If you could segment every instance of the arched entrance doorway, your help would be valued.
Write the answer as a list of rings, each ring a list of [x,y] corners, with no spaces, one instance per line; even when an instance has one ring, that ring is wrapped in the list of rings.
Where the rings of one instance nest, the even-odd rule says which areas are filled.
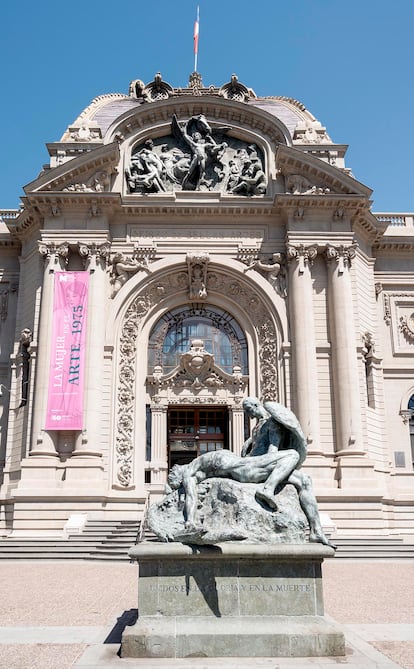
[[[280,345],[283,340],[282,330],[274,309],[274,301],[279,300],[282,312],[285,306],[260,275],[247,277],[242,262],[227,259],[225,268],[217,258],[210,260],[205,279],[205,293],[203,300],[191,298],[191,284],[188,263],[180,259],[175,265],[165,259],[153,264],[153,271],[149,277],[138,277],[135,285],[131,279],[129,299],[119,302],[123,308],[116,351],[116,404],[114,414],[113,487],[128,490],[144,482],[163,490],[169,464],[168,425],[168,412],[182,407],[225,409],[224,415],[227,425],[223,440],[228,448],[238,451],[243,444],[245,431],[242,401],[247,394],[256,394],[263,398],[275,399],[279,398],[279,380],[285,379],[278,368],[289,361],[279,355]]]
[[[248,359],[246,336],[237,320],[228,312],[213,305],[195,303],[166,311],[154,326],[149,338],[148,351],[148,371],[150,384],[158,383],[158,390],[167,405],[167,440],[169,468],[175,464],[185,464],[202,453],[231,447],[229,406],[234,405],[236,392],[247,383]]]

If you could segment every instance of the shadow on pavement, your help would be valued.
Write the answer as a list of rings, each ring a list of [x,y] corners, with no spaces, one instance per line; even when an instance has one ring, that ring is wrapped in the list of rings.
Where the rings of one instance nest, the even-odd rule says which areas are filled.
[[[121,642],[122,634],[126,626],[130,626],[134,625],[137,621],[138,617],[138,609],[129,609],[131,610],[124,611],[122,615],[117,618],[117,622],[112,629],[106,638],[103,644],[115,644]]]

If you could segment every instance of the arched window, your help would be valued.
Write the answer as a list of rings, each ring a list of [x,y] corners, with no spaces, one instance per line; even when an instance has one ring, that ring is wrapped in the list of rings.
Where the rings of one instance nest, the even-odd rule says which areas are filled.
[[[215,363],[225,371],[231,374],[236,365],[240,367],[243,374],[247,374],[247,344],[245,336],[239,324],[229,313],[220,309],[202,304],[194,304],[190,306],[182,307],[166,312],[153,328],[149,342],[149,373],[153,374],[154,366],[161,366],[163,373],[167,374],[179,365],[181,355],[189,350],[193,339],[202,339],[205,349],[214,356]]]
[[[413,465],[414,465],[414,395],[412,395],[408,403],[408,409],[410,412],[409,423],[410,437],[411,449],[411,453]]]

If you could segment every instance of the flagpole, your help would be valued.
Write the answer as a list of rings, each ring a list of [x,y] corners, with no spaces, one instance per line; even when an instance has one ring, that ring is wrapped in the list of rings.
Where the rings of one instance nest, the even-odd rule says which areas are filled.
[[[197,5],[197,13],[196,20],[194,26],[194,71],[197,72],[198,49],[199,27],[199,5]]]

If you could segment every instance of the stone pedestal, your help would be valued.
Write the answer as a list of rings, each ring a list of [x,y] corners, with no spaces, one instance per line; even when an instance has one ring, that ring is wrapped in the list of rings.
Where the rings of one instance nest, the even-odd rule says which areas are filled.
[[[324,558],[333,556],[333,549],[319,544],[291,544],[275,545],[228,543],[210,546],[188,546],[178,543],[167,544],[144,542],[130,549],[130,557],[137,560],[139,565],[139,617],[137,623],[122,634],[121,657],[290,657],[339,656],[345,653],[344,637],[341,630],[324,619],[321,566]]]

